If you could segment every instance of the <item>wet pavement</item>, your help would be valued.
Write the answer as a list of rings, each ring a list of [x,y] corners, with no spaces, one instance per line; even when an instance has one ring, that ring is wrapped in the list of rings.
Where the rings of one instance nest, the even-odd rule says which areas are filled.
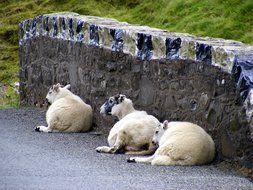
[[[189,167],[177,166],[153,166],[144,164],[128,163],[126,162],[128,155],[120,155],[100,154],[95,151],[96,146],[106,145],[106,134],[97,135],[92,132],[88,133],[74,133],[70,134],[56,133],[40,133],[33,130],[36,125],[45,124],[45,111],[34,108],[23,108],[21,109],[14,109],[0,110],[0,189],[86,189],[170,189],[178,189],[182,190],[187,189],[219,189],[248,190],[253,189],[253,183],[248,179],[238,174],[231,168],[226,168],[226,170],[221,170],[220,164],[214,164],[203,166],[193,166]]]

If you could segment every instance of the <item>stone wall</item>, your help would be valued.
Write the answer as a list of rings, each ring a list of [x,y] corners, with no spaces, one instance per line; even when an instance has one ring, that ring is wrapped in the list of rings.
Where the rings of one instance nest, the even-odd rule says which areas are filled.
[[[112,117],[103,117],[99,115],[99,109],[106,97],[120,93],[125,94],[132,99],[136,108],[145,110],[157,117],[161,122],[165,119],[189,121],[199,124],[215,139],[217,150],[217,161],[225,159],[236,161],[248,169],[252,169],[253,165],[252,130],[251,120],[252,112],[251,82],[250,75],[244,75],[250,69],[243,67],[241,63],[252,63],[252,46],[247,46],[239,42],[220,39],[200,38],[185,34],[176,34],[141,26],[134,26],[111,19],[82,16],[72,13],[58,13],[60,14],[44,15],[20,23],[20,92],[22,105],[43,105],[46,94],[51,85],[59,82],[63,84],[71,83],[71,90],[92,106],[94,110],[94,121],[95,129],[107,133],[115,121]]]

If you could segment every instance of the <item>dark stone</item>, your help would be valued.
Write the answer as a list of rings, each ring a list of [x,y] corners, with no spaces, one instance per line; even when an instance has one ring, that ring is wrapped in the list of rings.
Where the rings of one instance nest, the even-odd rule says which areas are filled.
[[[106,64],[107,70],[108,72],[112,72],[117,70],[117,63],[115,62],[109,62]]]
[[[66,39],[66,22],[64,16],[63,18],[59,18],[60,25],[62,38],[65,39]]]
[[[123,52],[123,43],[124,45],[123,36],[123,30],[119,29],[110,29],[110,33],[113,39],[112,46],[112,51]]]
[[[140,81],[139,88],[140,86],[140,92],[138,101],[141,105],[146,106],[151,105],[153,103],[155,94],[154,88],[151,80],[148,79],[147,76],[143,76]]]
[[[190,108],[193,112],[194,111],[196,110],[198,105],[196,100],[191,100],[190,103]]]
[[[137,63],[133,63],[131,69],[133,73],[139,73],[141,70],[141,64]]]
[[[135,74],[132,75],[131,80],[131,89],[134,91],[139,89],[139,87],[140,75],[139,75],[135,73]]]
[[[25,34],[24,34],[26,39],[30,38],[31,34],[30,36],[30,31],[31,27],[30,24],[30,20],[26,20],[24,24],[24,30]]]
[[[221,147],[221,151],[223,156],[227,158],[234,158],[236,154],[235,149],[231,140],[226,132],[227,131],[222,131],[222,133],[220,133],[221,139],[220,138]]]
[[[94,25],[90,25],[90,45],[99,46],[99,37],[98,30],[98,26]]]
[[[211,64],[212,62],[212,54],[211,49],[213,48],[209,45],[198,43],[196,43],[196,58],[198,61],[202,61],[208,64]]]
[[[82,20],[78,20],[77,24],[76,33],[80,33],[82,29],[83,25],[84,22]]]
[[[45,17],[44,24],[44,28],[48,33],[49,31],[49,17]]]
[[[207,119],[207,121],[211,124],[216,124],[217,122],[217,114],[215,110],[216,109],[211,108],[206,115]]]
[[[232,74],[240,92],[240,94],[243,102],[246,98],[247,97],[250,90],[251,89],[253,88],[253,54],[251,55],[244,55],[238,56],[236,57],[232,71]]]
[[[175,81],[176,82],[171,82],[170,86],[170,90],[171,89],[175,91],[178,91],[180,86],[179,82]]]
[[[53,37],[56,37],[58,33],[58,29],[57,18],[55,17],[53,17]]]
[[[170,60],[177,59],[179,58],[179,50],[181,47],[181,38],[171,39],[173,38],[166,38],[166,59],[172,59]]]
[[[150,64],[152,64],[148,61],[143,61],[142,64],[142,69],[143,73],[150,73]]]
[[[35,17],[32,21],[31,32],[32,36],[35,36],[36,34],[36,26],[37,22]]]
[[[236,132],[236,131],[240,130],[241,126],[238,118],[236,116],[234,119],[233,117],[230,124],[230,128],[232,132]]]
[[[76,31],[77,35],[77,41],[80,42],[84,39],[84,33],[82,31],[83,26],[84,22],[82,20],[78,20],[77,25]]]
[[[66,23],[65,18],[62,18],[62,29],[65,30],[66,30]]]
[[[74,35],[73,24],[73,20],[74,19],[70,18],[68,23],[69,27],[69,33],[70,39],[74,40]]]
[[[170,110],[174,110],[177,106],[177,102],[174,95],[166,94],[162,95],[167,98],[166,99],[165,102],[163,102],[161,103],[165,103],[166,107],[172,109]]]
[[[152,53],[153,48],[152,41],[152,36],[150,35],[145,34],[141,33],[138,33],[137,38],[137,46],[138,50],[137,54],[137,58],[141,60],[151,60],[151,59],[153,55],[153,51]]]
[[[107,87],[111,88],[116,87],[119,85],[119,80],[118,80],[114,77],[109,77],[109,80],[108,78],[106,85],[107,83]]]

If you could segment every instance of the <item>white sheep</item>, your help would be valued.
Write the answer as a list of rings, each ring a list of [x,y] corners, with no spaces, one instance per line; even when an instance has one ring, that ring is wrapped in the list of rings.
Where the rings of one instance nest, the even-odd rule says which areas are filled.
[[[109,98],[100,108],[100,113],[106,115],[112,115],[118,117],[119,121],[114,125],[110,131],[108,138],[108,142],[109,146],[105,146],[97,147],[96,150],[97,152],[110,153],[116,153],[123,152],[127,154],[150,154],[154,152],[156,147],[155,148],[152,144],[153,133],[155,132],[156,128],[160,123],[154,116],[148,114],[144,111],[139,111],[134,109],[132,101],[124,95],[118,95]]]
[[[46,116],[47,126],[37,126],[34,131],[45,132],[86,132],[91,129],[92,122],[92,118],[93,114],[91,106],[83,102],[81,98],[74,94],[69,90],[70,84],[63,87],[58,83],[57,85],[53,85],[50,89],[46,97],[47,101],[52,104],[47,111]]]
[[[210,135],[205,132],[202,128],[195,124],[188,122],[169,122],[165,119],[164,123],[157,127],[152,142],[153,144],[158,146],[158,148],[152,156],[144,157],[132,157],[127,160],[129,162],[134,162],[151,163],[151,165],[200,165],[210,163],[214,159],[215,153],[215,145],[213,140]]]

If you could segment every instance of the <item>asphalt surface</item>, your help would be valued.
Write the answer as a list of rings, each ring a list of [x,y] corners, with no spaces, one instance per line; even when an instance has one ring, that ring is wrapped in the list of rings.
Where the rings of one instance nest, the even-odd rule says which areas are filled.
[[[205,166],[194,166],[190,167],[174,166],[153,166],[144,164],[130,163],[126,162],[128,155],[114,155],[97,153],[95,150],[96,146],[106,145],[106,133],[99,136],[92,133],[74,133],[70,134],[56,133],[40,133],[33,130],[36,125],[45,124],[45,112],[39,109],[31,108],[24,108],[18,110],[14,109],[0,110],[0,189],[60,189],[118,189],[177,189],[175,190],[205,189],[244,190],[248,190],[253,189],[253,183],[248,179],[239,175],[231,168],[221,169],[220,164],[213,164]]]

